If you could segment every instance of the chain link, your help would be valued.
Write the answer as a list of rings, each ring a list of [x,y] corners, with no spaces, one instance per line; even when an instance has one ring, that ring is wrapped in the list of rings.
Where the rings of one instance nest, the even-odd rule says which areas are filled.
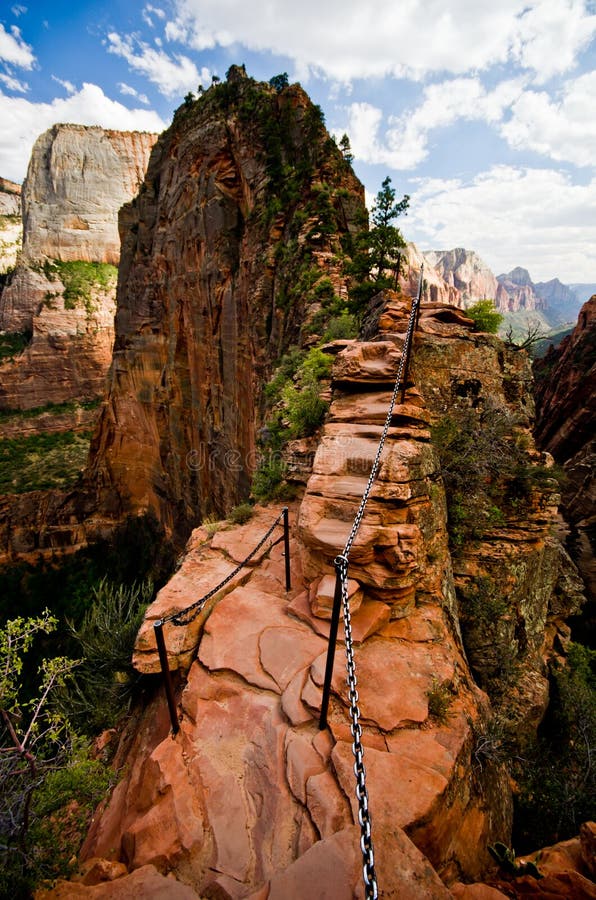
[[[378,891],[375,867],[370,814],[368,807],[368,794],[366,786],[366,774],[363,758],[364,752],[361,740],[362,730],[359,720],[360,714],[354,656],[347,582],[348,574],[348,559],[344,555],[336,557],[335,564],[341,580],[343,617],[344,623],[348,693],[351,723],[350,728],[353,740],[352,749],[355,761],[354,770],[356,781],[356,795],[358,802],[358,819],[361,835],[360,843],[363,860],[363,877],[366,900],[378,900]]]
[[[408,350],[416,324],[422,289],[422,271],[421,269],[418,293],[417,297],[412,304],[401,356],[391,399],[383,430],[366,488],[364,492],[342,555],[348,559],[349,554],[362,520],[367,502],[379,469],[381,456],[389,429],[397,396],[401,386],[402,377]]]
[[[185,626],[191,623],[197,617],[204,607],[208,600],[221,590],[226,585],[245,567],[255,555],[264,545],[284,516],[284,511],[282,511],[261,540],[242,562],[224,579],[196,602],[183,610],[173,613],[162,620],[162,623],[170,622],[173,626]]]
[[[368,804],[368,796],[360,720],[359,698],[354,656],[347,580],[348,576],[349,554],[360,526],[372,487],[378,473],[382,453],[389,429],[398,392],[401,386],[405,363],[416,326],[423,282],[421,270],[417,297],[412,304],[401,356],[389,408],[371,472],[348,538],[342,554],[335,558],[336,573],[340,579],[345,641],[348,694],[351,723],[350,728],[353,740],[354,772],[356,779],[356,796],[358,803],[358,818],[361,834],[360,844],[363,861],[363,877],[366,900],[378,900],[378,888],[375,867],[371,820]]]

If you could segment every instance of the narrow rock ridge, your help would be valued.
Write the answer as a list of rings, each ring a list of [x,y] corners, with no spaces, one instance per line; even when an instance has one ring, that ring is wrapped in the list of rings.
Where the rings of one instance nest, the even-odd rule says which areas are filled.
[[[378,342],[336,342],[332,402],[302,504],[290,510],[295,526],[291,549],[293,590],[286,595],[282,546],[277,544],[258,566],[242,570],[210,612],[185,629],[165,626],[171,668],[187,674],[180,687],[181,730],[175,741],[155,729],[155,715],[165,728],[163,698],[157,698],[136,739],[135,753],[145,748],[86,843],[85,856],[107,856],[111,850],[132,869],[159,860],[202,895],[224,890],[230,898],[250,896],[299,897],[310,884],[316,896],[353,897],[361,890],[351,739],[346,711],[345,664],[342,642],[337,647],[328,730],[317,729],[329,626],[332,560],[342,548],[365,483],[385,417],[408,310],[398,302],[395,315],[380,317],[386,333]],[[350,591],[368,784],[379,883],[384,896],[449,897],[443,881],[479,877],[487,863],[486,844],[507,835],[511,820],[510,794],[501,768],[489,762],[474,771],[473,748],[489,712],[488,700],[472,681],[454,619],[456,603],[447,545],[444,499],[428,427],[429,415],[418,389],[408,388],[404,402],[396,406],[380,473],[350,559]],[[181,567],[150,608],[137,641],[135,664],[142,672],[158,671],[152,624],[157,619],[188,606],[225,577],[279,513],[279,507],[259,508],[248,525],[209,533],[205,526],[195,531]],[[439,696],[445,705],[443,717],[436,708]],[[468,321],[453,309],[452,321]],[[197,659],[191,652],[200,638]]]

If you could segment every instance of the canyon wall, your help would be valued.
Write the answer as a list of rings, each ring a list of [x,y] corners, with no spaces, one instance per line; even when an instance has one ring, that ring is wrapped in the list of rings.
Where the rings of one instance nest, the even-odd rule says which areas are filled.
[[[537,412],[536,440],[540,446],[550,451],[558,462],[564,466],[567,480],[563,487],[562,505],[564,514],[572,529],[572,541],[575,557],[592,599],[596,599],[596,441],[594,437],[594,423],[596,415],[596,300],[596,294],[582,306],[575,329],[557,348],[551,348],[544,358],[534,362]]]
[[[247,78],[242,68],[232,67],[228,80],[177,110],[172,126],[158,140],[140,194],[119,214],[122,243],[115,344],[108,395],[92,446],[90,476],[107,504],[136,512],[152,509],[169,530],[184,529],[210,512],[222,513],[247,495],[256,463],[256,436],[261,423],[262,388],[275,361],[286,348],[305,339],[324,292],[345,296],[340,259],[342,237],[360,229],[364,218],[363,189],[322,124],[321,115],[298,84],[281,91]]]
[[[106,131],[98,127],[56,125],[39,137],[34,146],[23,190],[23,246],[18,265],[0,294],[0,330],[30,334],[31,342],[22,355],[0,367],[0,409],[26,409],[74,399],[87,399],[101,395],[111,356],[119,242],[117,215],[119,208],[135,194],[142,180],[156,135],[142,133]]]
[[[0,277],[14,267],[21,247],[22,237],[21,196],[21,186],[6,179],[0,178]]]
[[[480,299],[493,299],[497,298],[498,283],[491,270],[475,252],[466,250],[462,248],[457,248],[449,251],[432,251],[424,254],[425,261],[437,271],[447,284],[453,287],[459,292],[461,299],[460,306],[468,306]],[[431,296],[431,300],[435,302],[440,298]]]

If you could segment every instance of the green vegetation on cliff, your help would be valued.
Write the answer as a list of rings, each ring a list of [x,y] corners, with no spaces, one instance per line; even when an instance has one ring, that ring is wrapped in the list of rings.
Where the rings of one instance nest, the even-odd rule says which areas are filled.
[[[127,587],[110,583],[104,577],[92,591],[91,604],[79,625],[71,627],[73,649],[77,657],[43,655],[38,678],[23,679],[24,668],[40,651],[39,641],[55,632],[59,621],[46,610],[39,615],[8,620],[0,632],[0,892],[2,896],[30,897],[30,891],[43,880],[70,875],[72,858],[77,854],[96,807],[117,779],[117,773],[108,766],[110,751],[100,759],[91,753],[90,738],[103,729],[111,728],[126,715],[141,682],[130,661],[136,634],[148,600],[152,597],[152,583]]]
[[[44,433],[25,437],[7,438],[0,440],[0,494],[17,494],[30,491],[70,487],[75,483],[85,465],[90,445],[91,432],[67,432]]]
[[[9,361],[13,361],[13,359],[25,350],[31,339],[31,332],[20,332],[16,333],[10,332],[4,332],[0,334],[0,364]]]
[[[72,261],[48,260],[44,263],[43,271],[49,281],[60,280],[64,286],[64,305],[66,309],[85,308],[89,315],[97,310],[93,294],[99,292],[105,293],[116,287],[118,268],[111,264],[78,260]],[[46,299],[50,304],[53,297],[50,293]]]

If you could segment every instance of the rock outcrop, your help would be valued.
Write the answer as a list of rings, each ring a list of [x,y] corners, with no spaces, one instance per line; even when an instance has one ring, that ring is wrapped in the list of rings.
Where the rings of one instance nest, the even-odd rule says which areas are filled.
[[[363,188],[324,129],[319,112],[298,84],[278,91],[246,77],[243,70],[232,66],[228,79],[177,111],[172,125],[157,142],[140,196],[120,212],[122,247],[115,346],[107,399],[93,444],[90,475],[112,507],[138,512],[152,509],[169,531],[185,531],[210,511],[222,514],[247,494],[256,462],[256,436],[261,423],[262,388],[277,356],[307,332],[309,320],[321,307],[317,287],[343,295],[340,237],[363,227]]]
[[[502,313],[511,313],[523,310],[529,311],[545,309],[548,303],[537,294],[535,287],[527,270],[521,267],[516,267],[511,272],[497,276],[498,286],[496,300],[496,306]]]
[[[424,254],[425,261],[436,270],[446,283],[459,291],[462,301],[459,305],[466,307],[481,299],[497,299],[498,282],[491,270],[475,252],[459,248],[451,250],[430,251]],[[431,296],[432,302],[444,302],[443,298]]]
[[[199,897],[361,897],[357,818],[341,627],[333,677],[328,729],[318,731],[335,557],[343,548],[365,485],[386,415],[409,310],[402,297],[387,295],[367,341],[336,341],[326,349],[335,356],[332,400],[302,501],[292,505],[291,591],[287,592],[280,528],[248,565],[242,563],[280,513],[279,506],[259,507],[248,524],[230,529],[224,521],[194,530],[181,566],[150,608],[136,643],[135,666],[146,674],[160,671],[152,624],[196,603],[237,569],[235,577],[186,625],[165,624],[168,664],[177,680],[179,734],[169,735],[166,700],[159,694],[145,710],[129,746],[124,777],[87,838],[82,856],[121,860],[131,871],[152,864],[192,887]],[[488,843],[509,838],[512,793],[501,763],[483,750],[493,710],[472,674],[483,675],[482,656],[513,651],[507,711],[512,732],[534,733],[548,699],[545,664],[576,595],[564,596],[559,552],[551,536],[554,513],[552,485],[536,490],[522,521],[512,515],[457,558],[450,554],[446,526],[446,500],[430,428],[458,399],[477,409],[496,397],[515,412],[531,466],[538,461],[528,433],[533,410],[527,361],[493,336],[473,333],[472,324],[459,309],[436,304],[422,308],[414,355],[413,381],[394,408],[380,471],[351,551],[348,583],[369,798],[381,896],[423,898],[457,896],[499,896],[497,887],[473,894],[459,880],[479,880],[489,867]],[[483,646],[465,604],[466,584],[486,571],[499,576],[499,601],[489,612]]]
[[[2,283],[2,276],[15,266],[22,241],[21,192],[21,186],[6,179],[0,178],[0,292]]]
[[[535,361],[537,419],[536,426],[536,439],[539,445],[552,453],[557,462],[564,466],[567,480],[563,486],[562,505],[564,514],[572,529],[571,543],[575,560],[584,578],[592,599],[596,599],[596,515],[595,511],[596,491],[596,441],[594,437],[594,423],[596,415],[596,393],[594,389],[596,378],[596,294],[581,309],[575,329],[557,348],[551,348],[544,358]]]
[[[23,191],[23,247],[19,263],[0,296],[0,329],[11,332],[28,333],[32,339],[24,354],[0,368],[0,409],[27,409],[75,399],[86,400],[103,394],[113,344],[117,264],[119,259],[118,209],[135,194],[146,170],[149,154],[157,136],[143,133],[106,131],[98,127],[56,125],[39,137],[33,149]]]
[[[405,250],[407,257],[407,267],[405,273],[399,277],[400,286],[406,296],[415,296],[417,293],[421,268],[424,264],[424,280],[426,287],[424,299],[433,302],[447,303],[456,306],[463,306],[463,300],[459,291],[452,283],[448,283],[442,275],[429,260],[430,254],[421,252],[414,243],[409,242]]]

